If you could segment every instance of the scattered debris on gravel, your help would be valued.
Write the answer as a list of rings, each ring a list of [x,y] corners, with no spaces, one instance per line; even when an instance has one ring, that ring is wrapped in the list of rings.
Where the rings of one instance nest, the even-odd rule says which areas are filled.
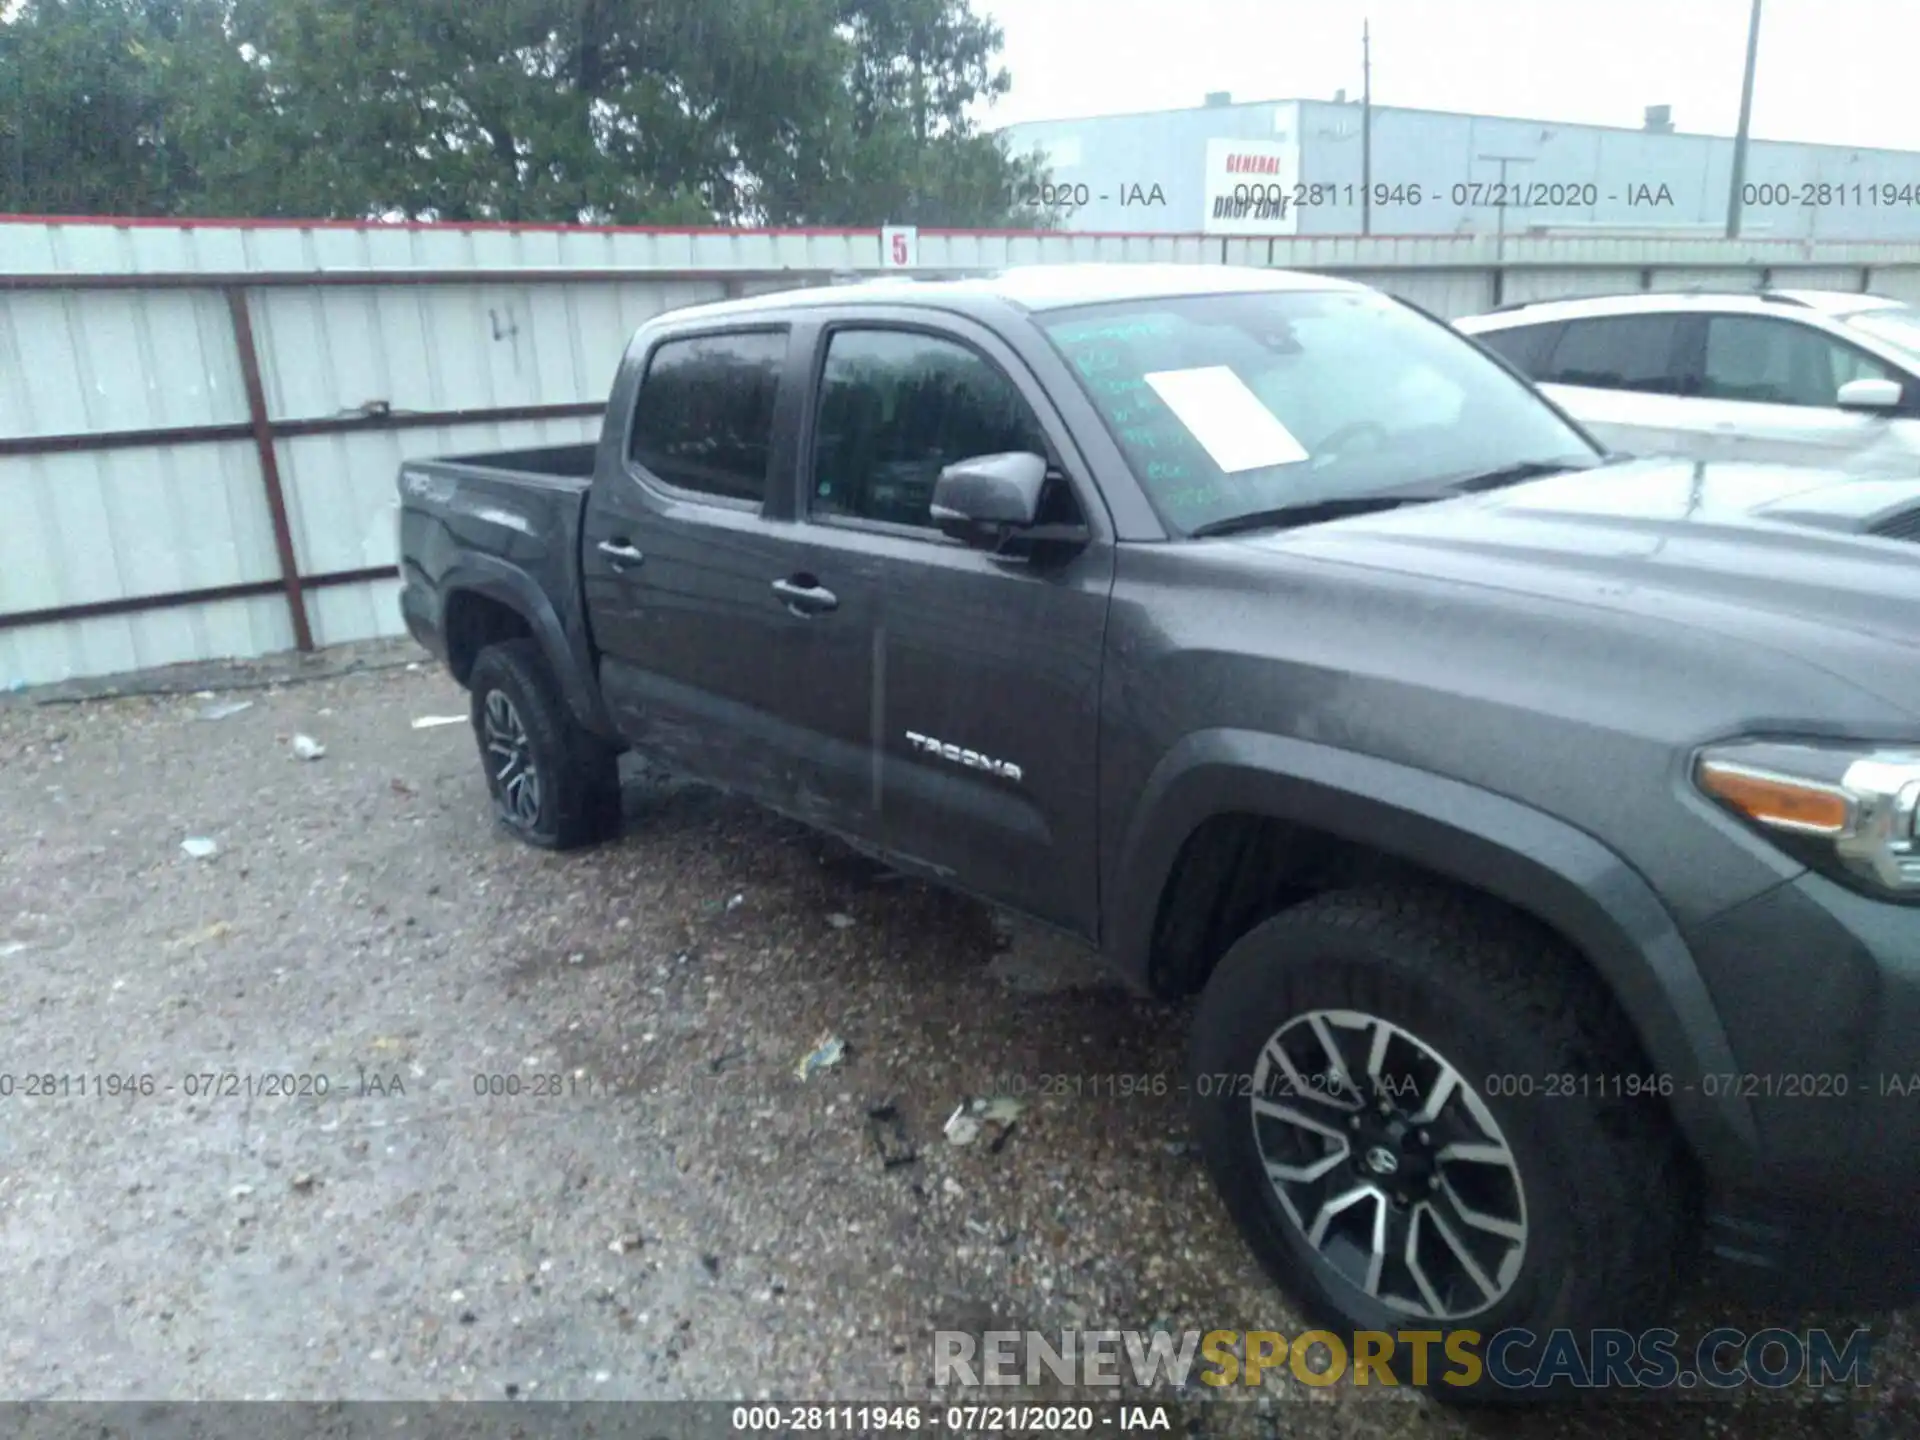
[[[1092,957],[872,864],[797,826],[627,762],[625,834],[600,850],[562,857],[515,844],[493,824],[458,688],[398,645],[343,672],[250,669],[244,709],[215,675],[186,692],[0,704],[0,1007],[9,1073],[58,1077],[0,1102],[0,1351],[9,1394],[47,1399],[933,1398],[935,1329],[1306,1329],[1250,1261],[1193,1155],[1180,1090],[1184,1011],[1125,995]],[[1219,1433],[1280,1433],[1303,1403],[1353,1437],[1908,1435],[1918,1367],[1903,1316],[1883,1325],[1872,1395],[1629,1405],[1498,1420],[1453,1413],[1411,1396],[1289,1385],[1268,1400],[1220,1405]],[[326,763],[286,770],[288,736],[325,736]]]

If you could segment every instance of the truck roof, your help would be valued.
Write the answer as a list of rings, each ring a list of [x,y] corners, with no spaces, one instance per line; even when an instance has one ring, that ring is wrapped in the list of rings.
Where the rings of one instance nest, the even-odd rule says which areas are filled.
[[[1094,262],[1088,263],[1012,266],[990,274],[953,279],[923,279],[906,276],[884,276],[831,286],[809,286],[689,307],[672,312],[676,319],[732,314],[760,314],[768,310],[820,305],[927,303],[948,308],[964,308],[968,300],[998,300],[1036,311],[1123,300],[1234,293],[1323,290],[1356,291],[1367,287],[1330,276],[1278,269],[1208,264]]]

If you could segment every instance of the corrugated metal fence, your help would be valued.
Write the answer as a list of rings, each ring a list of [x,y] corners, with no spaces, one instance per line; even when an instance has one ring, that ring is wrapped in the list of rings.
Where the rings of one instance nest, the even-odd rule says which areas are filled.
[[[596,434],[601,402],[629,333],[645,319],[676,306],[884,269],[878,230],[775,232],[95,221],[0,221],[0,688],[197,660],[303,649],[398,633],[391,515],[394,475],[404,457],[573,442]],[[1451,318],[1508,301],[1645,288],[1801,286],[1863,290],[1920,300],[1920,245],[1636,238],[1320,237],[1236,241],[1205,237],[921,232],[912,273],[948,276],[1018,264],[1081,261],[1249,264],[1331,272],[1379,285]]]

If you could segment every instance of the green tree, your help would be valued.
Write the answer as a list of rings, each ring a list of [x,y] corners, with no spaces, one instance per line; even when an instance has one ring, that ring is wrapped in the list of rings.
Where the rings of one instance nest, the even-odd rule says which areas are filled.
[[[1022,225],[1051,217],[1018,201],[1036,175],[969,120],[970,109],[1005,92],[1008,77],[993,64],[1001,35],[957,0],[365,0],[33,0],[0,30],[0,128],[7,208],[304,217],[406,217],[626,223]]]
[[[239,57],[225,41],[219,0],[28,0],[0,26],[0,209],[13,212],[139,214],[168,213],[190,204],[200,188],[192,145],[180,130],[192,102],[193,76],[209,64],[239,69]]]
[[[994,61],[1004,36],[994,23],[974,15],[964,0],[837,0],[834,32],[842,47],[834,62],[836,90],[816,113],[815,143],[787,169],[763,165],[761,202],[771,224],[869,224],[877,217],[894,223],[957,227],[991,225],[1034,226],[1052,223],[1058,215],[1026,200],[1047,176],[1034,160],[1010,156],[1000,138],[981,132],[969,112],[1006,94],[1011,76]]]

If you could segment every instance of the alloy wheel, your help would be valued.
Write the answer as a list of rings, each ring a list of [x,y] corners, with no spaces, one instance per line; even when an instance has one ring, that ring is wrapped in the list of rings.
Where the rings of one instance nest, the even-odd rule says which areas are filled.
[[[522,829],[531,829],[538,823],[541,807],[540,775],[532,757],[527,731],[510,697],[498,689],[487,694],[483,710],[483,739],[488,766],[508,821]]]
[[[1351,1010],[1318,1010],[1292,1018],[1267,1040],[1252,1076],[1251,1115],[1255,1138],[1273,1193],[1293,1225],[1325,1264],[1373,1301],[1422,1320],[1456,1320],[1484,1312],[1506,1295],[1519,1275],[1528,1241],[1526,1199],[1517,1162],[1501,1128],[1473,1086],[1435,1050],[1409,1031],[1382,1018]]]

